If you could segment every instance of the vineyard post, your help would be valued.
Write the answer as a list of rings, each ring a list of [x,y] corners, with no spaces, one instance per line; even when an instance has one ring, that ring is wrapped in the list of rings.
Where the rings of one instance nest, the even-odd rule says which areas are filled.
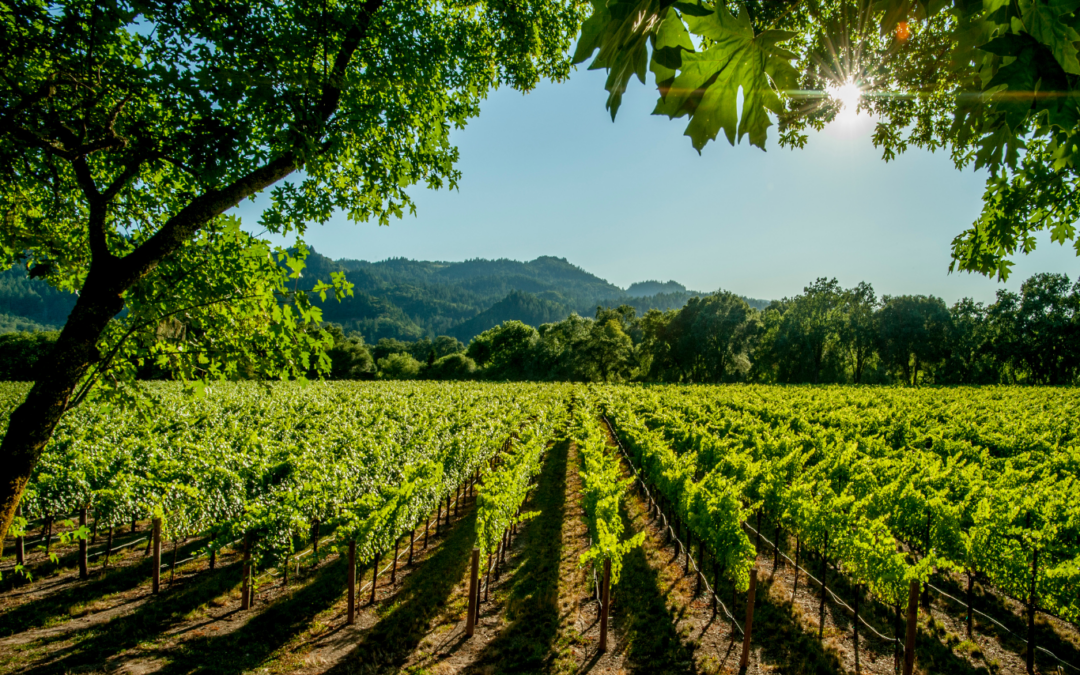
[[[374,604],[376,599],[376,595],[377,579],[379,570],[378,569],[380,561],[380,556],[377,552],[374,557],[373,574],[369,604]]]
[[[607,636],[609,609],[610,593],[610,559],[605,559],[604,564],[604,569],[601,593],[600,641],[599,646],[599,652],[606,652],[607,648]]]
[[[79,538],[79,575],[80,579],[84,580],[88,579],[88,539],[84,536]],[[80,529],[85,528],[87,523],[87,510],[86,506],[81,506],[79,513],[79,523]]]
[[[900,646],[902,644],[901,635],[902,630],[901,625],[901,609],[899,603],[894,606],[894,672],[899,671],[901,655]]]
[[[860,670],[859,655],[859,603],[862,590],[861,585],[857,583],[854,590],[853,611],[854,614],[853,629],[854,659],[855,665],[855,674],[859,675]]]
[[[920,582],[916,579],[911,579],[909,587],[909,597],[907,613],[907,621],[904,657],[903,675],[912,675],[915,661],[915,646],[917,622]]]
[[[745,673],[748,666],[749,655],[752,633],[752,626],[756,592],[757,576],[756,568],[750,571],[749,587],[747,594],[747,605],[743,646],[740,661],[739,673]]]
[[[486,602],[488,599],[491,580],[491,574],[493,561],[492,559],[492,555],[488,554],[487,558],[486,575],[486,579],[484,587],[484,601]]]
[[[801,538],[796,534],[795,566],[794,571],[793,591],[792,598],[794,602],[797,592],[800,568],[801,542]]]
[[[466,624],[466,633],[467,637],[473,637],[475,630],[476,615],[478,595],[479,548],[473,546],[471,557],[470,572],[469,595]]]
[[[974,576],[973,572],[969,570],[967,573],[967,578],[966,599],[967,603],[966,628],[968,639],[971,639],[973,630],[973,586]]]
[[[282,567],[282,587],[287,587],[289,578],[289,570],[291,559],[291,553],[287,552]]]
[[[392,586],[396,584],[397,563],[400,538],[396,538],[394,544],[394,555],[392,563],[391,578],[391,584]]]
[[[158,594],[160,585],[160,569],[161,559],[160,542],[161,520],[158,516],[152,519],[152,535],[151,540],[153,549],[152,568],[152,594]]]
[[[931,534],[932,512],[928,507],[927,514],[924,542],[924,557],[930,554],[931,547]],[[921,606],[928,609],[930,606],[929,583],[929,579],[924,583],[922,587]]]
[[[173,543],[172,560],[170,568],[170,574],[169,585],[172,586],[175,576],[175,572],[177,557],[177,549],[178,539],[174,536]]]
[[[241,610],[250,610],[251,602],[252,564],[251,566],[252,550],[252,536],[250,532],[245,535],[244,546],[242,572],[242,587]]]
[[[692,547],[692,533],[688,527],[685,528],[686,548],[686,555],[684,563],[684,576],[689,573]]]
[[[429,534],[430,516],[425,518],[424,535],[423,547],[425,551],[428,546]]]
[[[695,597],[700,595],[702,583],[704,576],[704,540],[699,538],[698,546],[697,575],[695,591]]]
[[[436,526],[435,531],[436,536],[438,536],[440,532],[442,517],[442,500],[440,499],[437,504],[437,512],[436,516],[435,521]]]
[[[1029,675],[1034,675],[1034,656],[1036,647],[1035,640],[1035,618],[1037,610],[1037,598],[1036,594],[1037,588],[1036,584],[1038,565],[1039,550],[1037,547],[1033,553],[1030,589],[1028,608],[1028,628],[1026,662],[1026,670]]]
[[[313,551],[311,568],[313,569],[317,566],[318,560],[318,548],[320,536],[320,522],[318,518],[313,521],[312,531]]]
[[[719,601],[718,599],[719,585],[722,571],[719,559],[715,555],[713,561],[714,562],[713,569],[714,574],[713,595],[712,602],[713,612],[714,616],[718,611],[718,605]]]
[[[347,586],[347,616],[346,625],[353,625],[355,620],[356,580],[356,541],[354,539],[349,542],[348,555]]]
[[[781,559],[780,552],[780,538],[781,532],[780,521],[778,517],[776,524],[774,535],[774,559],[772,573],[774,576]]]
[[[819,641],[823,638],[824,625],[825,621],[825,609],[827,593],[827,582],[829,533],[826,531],[824,546],[822,552],[821,579],[821,596],[819,610]]]
[[[761,528],[762,514],[763,510],[760,506],[757,510],[756,519],[756,527],[755,531],[756,539],[755,544],[757,549],[760,551],[761,545]]]
[[[131,529],[130,531],[133,535],[137,530],[137,521],[136,517],[133,516],[131,522]]]
[[[114,526],[110,525],[109,530],[107,537],[106,547],[104,556],[103,567],[107,567],[108,565],[112,549],[114,533]]]
[[[209,570],[212,571],[216,568],[216,555],[217,549],[215,548],[210,551]]]
[[[407,566],[412,566],[413,562],[414,549],[415,537],[415,526],[410,531],[409,554],[407,562]]]
[[[447,494],[446,499],[446,514],[445,523],[448,528],[451,523],[451,514],[450,510],[451,502],[451,498],[449,494]]]

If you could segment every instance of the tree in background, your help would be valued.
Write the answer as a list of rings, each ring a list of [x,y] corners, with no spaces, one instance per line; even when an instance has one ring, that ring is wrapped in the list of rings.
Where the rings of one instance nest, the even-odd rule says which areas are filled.
[[[21,381],[31,381],[33,377],[39,361],[46,360],[60,333],[52,331],[10,333],[0,335],[0,380]]]
[[[470,379],[475,375],[477,368],[476,363],[463,353],[455,352],[444,356],[438,359],[424,371],[424,377],[437,380],[459,380]]]
[[[331,335],[334,344],[326,351],[331,363],[328,379],[343,380],[372,379],[377,371],[375,361],[364,343],[363,337],[357,333],[346,335],[340,326],[336,324],[327,324],[324,329]]]
[[[919,383],[920,370],[941,363],[948,354],[948,338],[950,329],[951,317],[943,300],[930,296],[915,295],[909,296],[884,297],[882,307],[877,316],[879,354],[886,365],[902,376],[904,382],[914,385]]]
[[[992,313],[992,321],[995,325],[995,346],[1001,359],[1011,363],[1014,369],[1023,368],[1035,384],[1061,384],[1070,382],[1075,378],[1080,367],[1080,282],[1071,286],[1067,275],[1042,273],[1035,275],[1024,282],[1019,294],[999,290],[997,307]]]
[[[89,3],[10,0],[0,15],[0,209],[4,214],[2,249],[8,265],[17,259],[56,287],[80,293],[46,368],[39,368],[25,402],[14,411],[0,447],[0,537],[6,535],[26,482],[60,418],[100,382],[131,382],[139,359],[166,360],[182,378],[227,378],[250,369],[267,376],[303,376],[314,364],[325,370],[329,339],[306,330],[322,316],[296,287],[303,261],[245,233],[226,213],[242,201],[270,189],[270,204],[259,225],[275,235],[302,234],[307,223],[324,223],[338,210],[355,220],[385,222],[413,208],[407,190],[413,183],[454,187],[459,177],[449,130],[464,125],[493,86],[531,90],[544,76],[561,81],[570,71],[567,52],[581,21],[581,8],[575,0],[457,3],[424,0],[345,0],[331,4],[294,0],[245,0],[241,2]],[[189,344],[150,340],[160,322],[180,314],[196,329],[184,332]],[[318,295],[349,290],[341,275],[306,288]]]
[[[939,372],[935,376],[935,381],[953,384],[990,384],[999,382],[1001,377],[1001,367],[994,357],[992,340],[985,305],[966,298],[957,302],[950,310],[951,319],[947,341],[949,347],[946,359]]]
[[[634,368],[634,352],[632,339],[624,332],[622,323],[614,318],[593,321],[587,337],[583,343],[579,343],[580,358],[586,372],[597,373],[589,380],[605,382],[629,380]]]
[[[528,376],[531,352],[539,338],[538,332],[533,328],[518,321],[506,321],[502,325],[492,328],[477,336],[472,340],[465,354],[479,366],[484,367],[489,376],[500,379],[524,379]]]
[[[421,371],[422,364],[407,353],[394,353],[378,361],[379,377],[392,380],[411,379],[418,377]]]
[[[692,364],[691,368],[693,380],[700,382],[725,382],[741,378],[749,369],[750,363],[747,354],[760,328],[760,323],[754,316],[754,312],[744,300],[730,292],[720,292],[698,299],[694,299],[681,310],[675,323],[682,326],[675,350],[681,363]]]
[[[852,365],[853,383],[858,384],[862,383],[863,372],[876,351],[877,332],[875,326],[875,312],[878,304],[873,287],[868,282],[861,282],[855,287],[843,292],[843,316],[839,332],[839,342],[849,355]]]

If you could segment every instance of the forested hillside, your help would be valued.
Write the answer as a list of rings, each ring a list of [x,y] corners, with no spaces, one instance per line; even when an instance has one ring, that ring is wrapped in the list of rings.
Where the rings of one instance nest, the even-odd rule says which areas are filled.
[[[574,312],[591,316],[598,305],[630,304],[642,313],[650,309],[668,310],[682,307],[691,298],[701,295],[676,282],[643,281],[624,290],[560,258],[544,256],[528,262],[477,259],[460,262],[427,262],[399,258],[376,262],[343,259],[337,261],[313,251],[308,256],[305,278],[327,280],[332,272],[344,272],[354,287],[354,296],[339,303],[332,299],[322,303],[325,321],[338,323],[348,332],[358,332],[371,344],[382,338],[414,340],[448,334],[466,342],[474,336],[505,321],[518,320],[533,326],[564,319]],[[19,266],[0,274],[0,332],[59,329],[73,306],[76,296],[57,291],[41,280],[30,279]],[[753,306],[764,307],[768,302],[746,299]]]

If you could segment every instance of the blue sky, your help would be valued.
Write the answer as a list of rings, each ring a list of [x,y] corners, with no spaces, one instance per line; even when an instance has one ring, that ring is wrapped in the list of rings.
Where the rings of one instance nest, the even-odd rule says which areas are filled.
[[[969,274],[948,274],[950,243],[979,213],[984,175],[955,170],[947,155],[913,151],[886,165],[870,142],[873,124],[864,113],[853,123],[833,123],[802,150],[783,150],[770,140],[768,153],[744,144],[710,143],[699,156],[683,133],[686,121],[650,116],[656,90],[633,81],[614,124],[605,109],[604,72],[580,70],[563,84],[545,83],[527,96],[507,89],[492,93],[478,117],[452,139],[460,147],[463,178],[458,191],[413,190],[419,212],[383,228],[374,223],[351,224],[344,216],[308,232],[307,241],[325,255],[375,261],[393,257],[453,261],[475,258],[531,259],[543,255],[559,256],[622,287],[643,279],[676,280],[697,291],[724,289],[748,296],[769,299],[793,295],[818,276],[836,277],[845,287],[866,280],[881,294],[937,294],[950,303],[964,296],[991,302],[998,287],[1018,288],[1023,279],[1039,271],[1067,272],[1075,280],[1080,263],[1071,250],[1043,240],[1035,255],[1019,257],[1008,284]],[[252,204],[240,212],[253,225],[258,209]]]

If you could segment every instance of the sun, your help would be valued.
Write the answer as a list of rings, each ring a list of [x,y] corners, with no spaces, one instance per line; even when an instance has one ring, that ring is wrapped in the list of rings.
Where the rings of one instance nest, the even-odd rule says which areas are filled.
[[[826,93],[830,98],[839,102],[841,108],[835,119],[846,122],[853,120],[858,114],[858,105],[862,95],[860,87],[853,80],[849,80],[841,84],[831,84],[826,86]]]

